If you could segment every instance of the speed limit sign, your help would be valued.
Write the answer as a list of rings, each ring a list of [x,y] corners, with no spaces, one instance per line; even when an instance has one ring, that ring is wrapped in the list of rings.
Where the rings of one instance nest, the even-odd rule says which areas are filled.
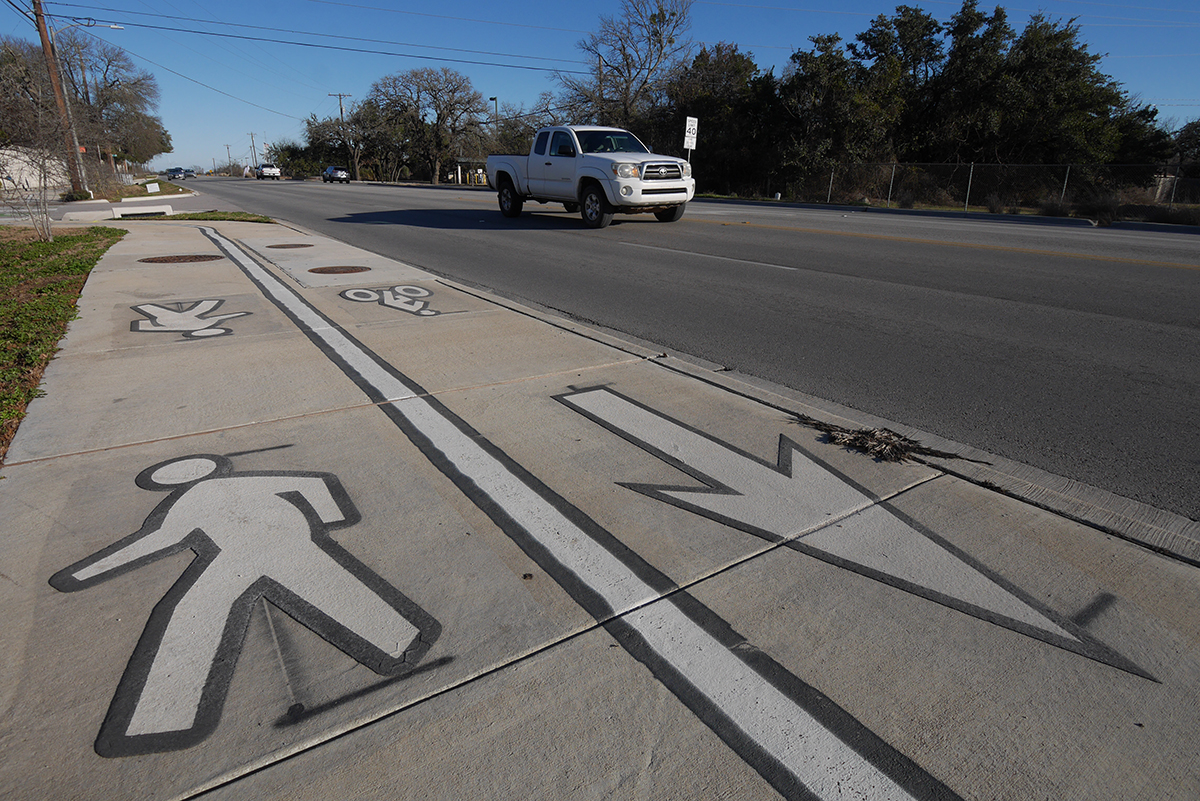
[[[685,132],[684,149],[688,150],[692,150],[696,149],[697,134],[698,126],[698,119],[694,117],[686,117],[685,124]]]

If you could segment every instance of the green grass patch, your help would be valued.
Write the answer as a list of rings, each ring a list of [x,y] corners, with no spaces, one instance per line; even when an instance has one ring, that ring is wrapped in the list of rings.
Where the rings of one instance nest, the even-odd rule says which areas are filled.
[[[30,401],[39,395],[39,386],[44,369],[56,351],[69,323],[76,315],[76,302],[88,275],[105,251],[124,236],[126,231],[114,228],[96,227],[55,231],[54,242],[38,241],[30,228],[3,226],[0,230],[0,463],[3,458]]]
[[[233,221],[263,223],[275,223],[275,219],[258,214],[243,212],[235,212],[213,211],[207,212],[175,213],[169,216],[162,215],[158,216],[134,217],[122,218],[122,223],[140,219],[158,222],[182,220],[205,221]]]

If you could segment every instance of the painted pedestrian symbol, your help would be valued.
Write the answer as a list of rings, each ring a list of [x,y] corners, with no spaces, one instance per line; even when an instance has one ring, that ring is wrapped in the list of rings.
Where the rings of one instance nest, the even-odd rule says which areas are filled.
[[[101,756],[121,756],[186,748],[204,739],[216,728],[255,603],[262,597],[377,674],[392,676],[411,671],[441,632],[438,622],[341,547],[327,532],[359,523],[359,514],[334,474],[313,472],[233,472],[231,460],[221,455],[195,454],[152,465],[137,476],[136,483],[142,489],[171,492],[152,512],[139,531],[54,575],[49,583],[63,593],[83,590],[161,558],[190,549],[197,557],[154,609],[118,687],[94,747]]]
[[[167,305],[149,304],[141,304],[130,308],[149,319],[136,320],[131,323],[131,332],[158,332],[179,333],[188,338],[209,338],[233,333],[230,329],[217,326],[224,321],[251,314],[245,311],[206,316],[224,303],[222,299],[205,299],[189,304],[181,302]]]
[[[441,313],[429,307],[429,302],[423,299],[432,295],[431,291],[422,287],[401,285],[383,289],[354,288],[340,293],[343,298],[357,302],[374,302],[419,316],[435,316]]]

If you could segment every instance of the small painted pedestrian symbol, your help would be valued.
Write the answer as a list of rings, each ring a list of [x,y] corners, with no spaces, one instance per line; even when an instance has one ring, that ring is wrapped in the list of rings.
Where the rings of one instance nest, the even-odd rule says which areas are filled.
[[[188,338],[208,338],[232,333],[231,329],[219,327],[220,322],[251,314],[245,311],[207,316],[225,302],[220,299],[205,299],[190,304],[182,303],[172,303],[167,305],[151,304],[141,304],[130,308],[149,319],[134,320],[131,324],[131,332],[156,332],[179,333]]]
[[[62,592],[80,591],[164,557],[190,549],[197,557],[154,609],[115,694],[94,746],[101,756],[122,756],[187,748],[203,740],[216,728],[255,603],[264,598],[365,666],[382,675],[400,675],[412,669],[441,632],[438,622],[331,539],[329,530],[359,523],[359,514],[334,474],[310,472],[234,472],[229,458],[199,453],[149,466],[135,480],[143,490],[170,491],[137,532],[52,576],[49,583]]]

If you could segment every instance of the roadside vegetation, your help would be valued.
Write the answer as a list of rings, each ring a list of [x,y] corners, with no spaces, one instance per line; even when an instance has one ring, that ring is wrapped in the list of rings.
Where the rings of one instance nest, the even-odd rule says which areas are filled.
[[[587,72],[563,72],[532,106],[488,103],[464,75],[449,69],[420,68],[381,76],[366,95],[337,116],[307,119],[302,141],[280,141],[267,147],[273,161],[292,177],[316,175],[327,164],[348,165],[356,180],[443,182],[480,166],[488,153],[527,153],[535,130],[549,124],[592,123],[630,128],[655,152],[682,157],[685,118],[699,118],[699,146],[691,155],[699,192],[717,196],[911,208],[944,208],[1082,216],[1102,222],[1123,218],[1195,224],[1200,200],[1200,122],[1163,122],[1155,106],[1142,102],[1101,70],[1102,56],[1091,51],[1078,23],[1037,12],[1015,29],[1004,7],[982,10],[977,0],[965,0],[945,23],[916,6],[898,5],[893,15],[880,14],[849,39],[817,32],[796,48],[780,75],[763,69],[734,43],[697,44],[689,38],[691,0],[622,0],[615,15],[599,17],[595,30],[578,43]]]
[[[167,216],[130,217],[122,218],[122,222],[143,220],[160,222],[167,221],[232,221],[262,223],[275,223],[275,219],[262,215],[248,212],[226,211],[211,211],[209,212],[192,212],[178,213]]]
[[[127,232],[114,228],[58,229],[52,242],[43,241],[31,227],[1,226],[0,231],[0,459],[2,463],[28,403],[40,394],[39,385],[46,366],[56,351],[69,323],[76,315],[76,302],[88,275],[103,254]]]

